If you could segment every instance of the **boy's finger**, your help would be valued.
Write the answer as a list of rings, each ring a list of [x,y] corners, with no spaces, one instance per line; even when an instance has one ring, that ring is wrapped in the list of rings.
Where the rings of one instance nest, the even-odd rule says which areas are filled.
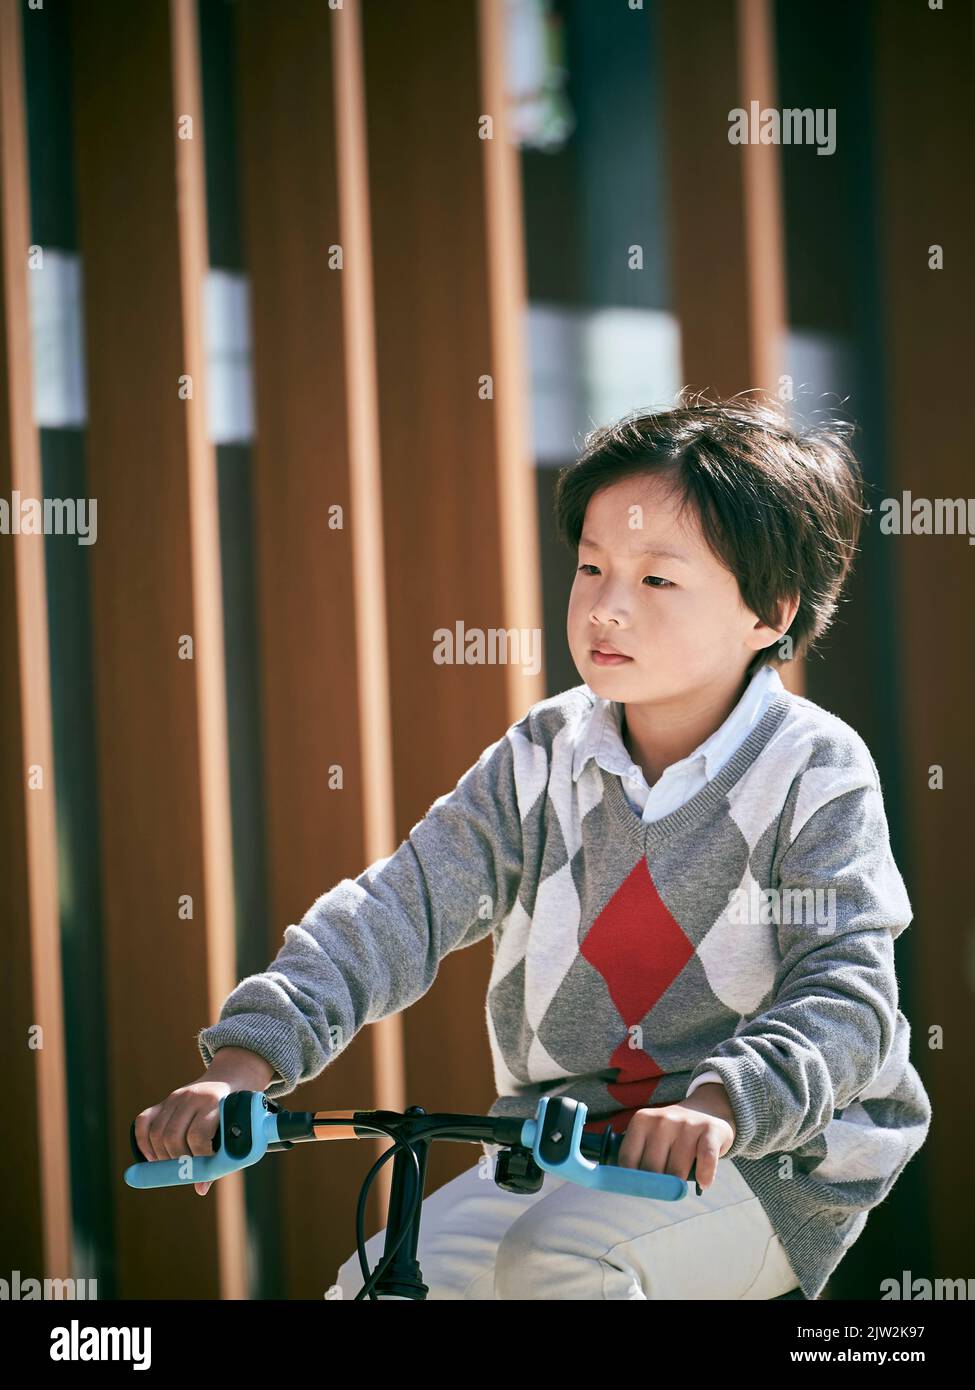
[[[702,1188],[706,1189],[712,1185],[716,1176],[718,1152],[717,1148],[707,1135],[703,1135],[700,1140],[690,1172],[695,1181],[698,1196],[702,1194]]]

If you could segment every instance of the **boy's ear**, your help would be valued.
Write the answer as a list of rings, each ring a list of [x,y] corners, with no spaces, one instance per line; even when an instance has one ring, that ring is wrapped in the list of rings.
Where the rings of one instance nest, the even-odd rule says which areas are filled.
[[[796,615],[799,611],[799,595],[795,594],[790,598],[783,599],[779,605],[774,630],[782,638],[792,625]]]
[[[779,632],[784,635],[792,625],[800,604],[800,597],[798,594],[782,602],[780,607],[779,622]]]
[[[795,618],[800,602],[800,597],[796,595],[782,601],[779,606],[774,627],[770,627],[758,620],[755,625],[755,629],[763,629],[774,634],[772,640],[764,642],[763,646],[771,646],[787,632]]]

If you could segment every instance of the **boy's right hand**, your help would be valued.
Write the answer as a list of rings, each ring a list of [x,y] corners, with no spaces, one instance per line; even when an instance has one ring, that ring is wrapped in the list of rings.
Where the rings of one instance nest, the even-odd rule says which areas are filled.
[[[218,1129],[220,1100],[234,1090],[243,1088],[228,1081],[205,1076],[192,1083],[176,1089],[163,1101],[142,1111],[135,1119],[136,1143],[148,1161],[176,1159],[185,1155],[206,1156],[213,1154],[213,1139]],[[212,1183],[208,1181],[193,1184],[198,1195],[205,1195]]]
[[[261,1058],[242,1049],[220,1049],[207,1070],[196,1082],[176,1089],[163,1101],[142,1111],[135,1119],[135,1134],[138,1147],[148,1161],[177,1159],[187,1154],[204,1157],[213,1154],[213,1140],[219,1126],[219,1107],[221,1099],[235,1091],[265,1089],[274,1074],[272,1068]],[[195,1191],[202,1196],[210,1189],[211,1181],[194,1183]]]

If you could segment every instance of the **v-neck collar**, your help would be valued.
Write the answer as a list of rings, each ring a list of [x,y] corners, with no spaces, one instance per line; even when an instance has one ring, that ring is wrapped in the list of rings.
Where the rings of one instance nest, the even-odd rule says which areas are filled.
[[[608,772],[597,764],[599,774],[602,779],[607,803],[621,829],[641,848],[648,849],[680,830],[691,827],[723,799],[763,749],[789,710],[791,699],[788,690],[774,698],[762,718],[717,775],[709,781],[683,805],[657,820],[646,822],[634,811],[627,798],[619,775]]]

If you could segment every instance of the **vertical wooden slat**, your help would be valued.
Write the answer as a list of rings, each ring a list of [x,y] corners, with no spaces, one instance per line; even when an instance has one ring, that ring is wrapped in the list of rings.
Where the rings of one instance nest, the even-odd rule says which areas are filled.
[[[752,385],[773,391],[778,387],[786,323],[783,213],[781,183],[781,155],[777,145],[752,144],[726,147],[741,154],[745,243],[744,271],[749,313],[749,356],[745,365]],[[751,101],[758,101],[760,110],[777,106],[774,42],[773,0],[737,0],[738,77],[742,108],[749,109]]]
[[[86,443],[89,483],[98,501],[99,534],[91,560],[110,1067],[107,1080],[114,1123],[113,1161],[118,1176],[116,1222],[121,1296],[193,1297],[246,1295],[242,1176],[222,1180],[205,1203],[189,1188],[137,1193],[122,1184],[131,1118],[203,1072],[194,1038],[233,983],[233,913],[219,560],[213,449],[207,437],[201,302],[206,262],[202,121],[193,5],[187,0],[154,0],[136,7],[103,1],[74,7],[72,33],[79,227],[84,276],[89,425]],[[159,1259],[176,1228],[179,1232],[180,1260]],[[193,638],[193,660],[180,659],[180,642]],[[186,896],[193,898],[193,918],[178,915]],[[180,399],[180,384],[192,380],[192,398]]]
[[[674,309],[680,321],[685,381],[725,395],[752,388],[776,389],[785,314],[778,145],[732,144],[728,140],[730,112],[758,100],[760,109],[776,105],[771,0],[716,0],[704,10],[692,10],[678,0],[663,0],[659,7],[669,192]]]
[[[342,245],[353,251],[344,271],[343,326],[349,437],[350,518],[356,614],[359,618],[357,651],[360,727],[369,731],[360,748],[363,789],[363,848],[367,863],[392,852],[396,845],[393,813],[391,699],[387,638],[379,429],[366,127],[366,109],[359,0],[350,0],[343,22],[335,24],[333,53],[338,206]],[[405,1107],[402,1020],[395,1016],[379,1022],[372,1031],[376,1105],[398,1109]],[[377,1184],[377,1196],[385,1209],[391,1181],[391,1165],[386,1165]]]
[[[975,199],[968,170],[975,134],[972,101],[973,14],[971,6],[946,6],[943,11],[877,4],[872,7],[876,74],[876,125],[879,145],[878,222],[884,233],[881,252],[891,497],[901,500],[904,489],[921,499],[968,499],[973,492],[970,456],[971,320],[975,296],[971,252]],[[971,855],[971,789],[975,775],[975,752],[970,727],[975,668],[971,615],[975,551],[965,535],[904,535],[878,538],[894,550],[903,710],[904,815],[909,828],[911,856],[909,879],[917,926],[912,944],[918,974],[912,1052],[933,1101],[933,1126],[923,1155],[933,1230],[932,1277],[951,1277],[971,1259],[971,1205],[957,1188],[958,1156],[971,1150],[972,1115],[963,1099],[969,1091],[971,976],[959,964],[971,960],[975,921],[964,867]],[[936,763],[943,767],[944,789],[931,789],[928,770]],[[943,247],[944,269],[929,267],[930,247]],[[935,1027],[944,1031],[940,1047],[928,1032]]]
[[[188,470],[192,597],[196,637],[197,735],[199,750],[199,792],[204,870],[204,899],[210,1018],[216,1018],[221,1002],[236,977],[235,927],[224,635],[222,602],[218,489],[215,449],[207,434],[203,291],[208,266],[202,89],[196,0],[170,0],[174,110],[179,121],[188,113],[194,122],[194,139],[176,139],[177,224],[184,360],[195,385],[195,406],[185,412],[185,443]],[[221,1294],[225,1297],[247,1296],[246,1267],[241,1257],[245,1241],[242,1183],[218,1185],[218,1231]]]
[[[479,0],[479,35],[482,105],[494,122],[494,139],[482,142],[486,241],[485,287],[491,318],[491,349],[495,386],[495,468],[497,473],[500,526],[500,563],[504,628],[542,631],[541,560],[536,485],[529,419],[530,375],[524,333],[527,311],[527,276],[519,151],[509,130],[505,9],[489,0]],[[546,696],[544,656],[539,671],[531,675],[512,662],[506,666],[508,723],[520,718],[528,707]]]
[[[667,151],[669,217],[674,311],[680,323],[684,381],[722,396],[753,389],[777,391],[786,327],[780,152],[776,144],[731,144],[728,139],[730,113],[757,100],[760,110],[776,105],[772,0],[716,0],[703,9],[672,0],[661,0],[659,10]],[[805,685],[802,659],[787,663],[780,671],[785,686],[801,694]]]
[[[48,647],[48,623],[43,534],[0,534],[0,877],[5,908],[2,953],[4,1052],[8,1089],[0,1131],[5,1170],[14,1189],[3,1207],[2,1237],[4,1277],[72,1277],[71,1213],[68,1158],[68,1129],[55,815],[55,792]],[[27,260],[30,241],[30,202],[20,6],[0,6],[0,496],[15,511],[15,493],[25,500],[43,498],[38,437],[32,410],[30,321],[27,287]]]

